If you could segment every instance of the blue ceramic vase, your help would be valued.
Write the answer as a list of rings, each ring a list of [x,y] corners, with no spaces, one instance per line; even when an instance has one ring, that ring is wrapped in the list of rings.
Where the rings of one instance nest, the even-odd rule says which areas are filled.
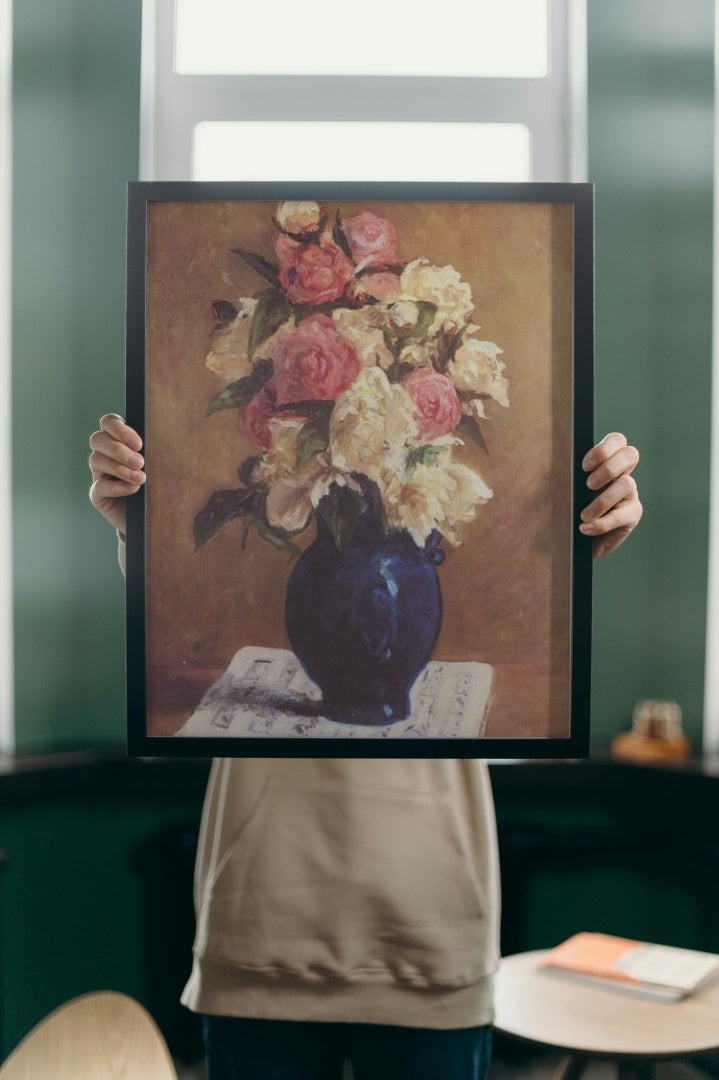
[[[300,558],[291,573],[287,586],[285,615],[289,642],[308,675],[322,689],[322,714],[340,722],[382,725],[408,717],[410,688],[430,657],[441,626],[442,600],[435,565],[445,557],[437,547],[440,536],[435,533],[421,549],[404,530],[385,531],[373,515],[365,514],[359,521],[350,542],[339,551],[330,531],[318,515],[316,539]]]

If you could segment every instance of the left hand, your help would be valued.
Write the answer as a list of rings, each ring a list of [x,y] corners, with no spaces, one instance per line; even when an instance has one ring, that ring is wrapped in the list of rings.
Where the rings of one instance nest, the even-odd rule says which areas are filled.
[[[586,454],[582,462],[582,467],[587,473],[587,486],[596,496],[581,513],[580,531],[593,539],[593,559],[599,559],[612,551],[623,542],[640,521],[643,511],[635,481],[631,475],[639,460],[639,451],[627,443],[625,436],[615,432],[606,436]]]

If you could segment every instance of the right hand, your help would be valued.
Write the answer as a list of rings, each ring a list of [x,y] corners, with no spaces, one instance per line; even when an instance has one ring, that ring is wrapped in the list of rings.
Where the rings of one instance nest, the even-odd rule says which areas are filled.
[[[144,460],[140,453],[142,441],[139,435],[116,414],[107,414],[100,419],[100,430],[94,432],[89,440],[92,451],[88,462],[94,480],[89,492],[90,502],[122,535],[125,530],[125,498],[137,492],[145,482]]]

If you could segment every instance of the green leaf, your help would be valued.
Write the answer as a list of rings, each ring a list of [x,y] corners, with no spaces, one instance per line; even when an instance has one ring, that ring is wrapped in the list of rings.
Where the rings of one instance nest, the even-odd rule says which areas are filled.
[[[446,452],[447,447],[428,444],[410,448],[407,458],[407,470],[410,474],[417,465],[431,465],[437,462],[440,456]]]
[[[273,368],[272,361],[260,358],[254,365],[250,374],[230,384],[226,387],[210,401],[207,411],[205,416],[210,416],[219,411],[246,405],[271,377]]]
[[[315,453],[325,450],[329,444],[329,412],[311,417],[304,425],[298,434],[296,456],[296,469],[301,470]]]
[[[295,556],[300,554],[300,549],[288,539],[288,534],[283,531],[272,526],[261,515],[255,515],[253,519],[253,523],[261,537],[269,542],[278,549],[287,551]]]
[[[354,260],[352,254],[342,222],[339,209],[336,214],[333,230],[333,240],[350,260]]]
[[[417,322],[411,327],[397,328],[391,325],[384,325],[383,330],[385,342],[389,348],[396,352],[397,346],[402,347],[408,339],[414,339],[425,340],[437,312],[437,306],[429,301],[415,301],[418,312]]]
[[[299,412],[310,417],[315,417],[326,416],[328,420],[334,406],[334,401],[321,399],[307,399],[302,401],[290,402],[277,407],[277,412]]]
[[[361,494],[346,487],[341,487],[333,484],[328,494],[319,503],[317,511],[332,535],[336,547],[338,551],[344,550],[351,540],[358,522],[366,508],[364,500]]]
[[[194,518],[193,527],[193,536],[196,548],[200,548],[217,533],[220,528],[229,521],[235,518],[245,516],[253,510],[253,502],[258,497],[255,491],[240,488],[236,489],[216,491],[210,496],[205,505]]]
[[[437,313],[437,305],[427,301],[416,301],[419,310],[419,314],[417,322],[410,332],[412,337],[424,338],[427,334]]]
[[[239,248],[237,249],[231,249],[232,253],[237,254],[249,266],[256,272],[276,287],[280,286],[278,271],[277,267],[262,256],[258,254]]]
[[[467,415],[463,415],[458,426],[457,430],[460,434],[464,433],[476,443],[485,453],[489,453],[488,448],[479,425],[477,421],[472,417]]]
[[[283,291],[267,291],[261,296],[253,315],[249,336],[248,355],[252,359],[261,343],[271,336],[288,319],[291,309],[288,301]]]

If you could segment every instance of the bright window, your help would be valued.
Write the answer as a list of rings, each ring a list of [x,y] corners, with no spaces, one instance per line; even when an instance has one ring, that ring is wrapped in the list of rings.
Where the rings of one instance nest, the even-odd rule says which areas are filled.
[[[337,0],[304,0],[301,6],[290,0],[248,6],[233,0],[176,0],[175,71],[179,74],[414,76],[541,78],[548,74],[548,0],[445,0],[439,7],[435,0],[366,0],[352,12],[338,18]]]
[[[388,163],[392,162],[392,180],[411,181],[419,176],[428,181],[461,181],[481,175],[484,180],[530,180],[530,134],[526,125],[512,124],[354,122],[212,121],[199,123],[194,130],[192,180],[269,180],[314,181],[320,172],[323,179],[353,181],[380,181],[387,178]]]
[[[250,6],[235,0],[144,0],[141,177],[150,180],[216,179],[417,180],[583,180],[586,52],[585,0],[445,0],[438,6],[435,0],[363,0],[362,7],[338,17],[336,0],[305,0],[300,6],[287,0]],[[294,159],[286,149],[304,138],[311,122],[320,137],[313,161]],[[355,150],[371,140],[374,150],[371,161]],[[325,152],[331,132],[333,154]]]

